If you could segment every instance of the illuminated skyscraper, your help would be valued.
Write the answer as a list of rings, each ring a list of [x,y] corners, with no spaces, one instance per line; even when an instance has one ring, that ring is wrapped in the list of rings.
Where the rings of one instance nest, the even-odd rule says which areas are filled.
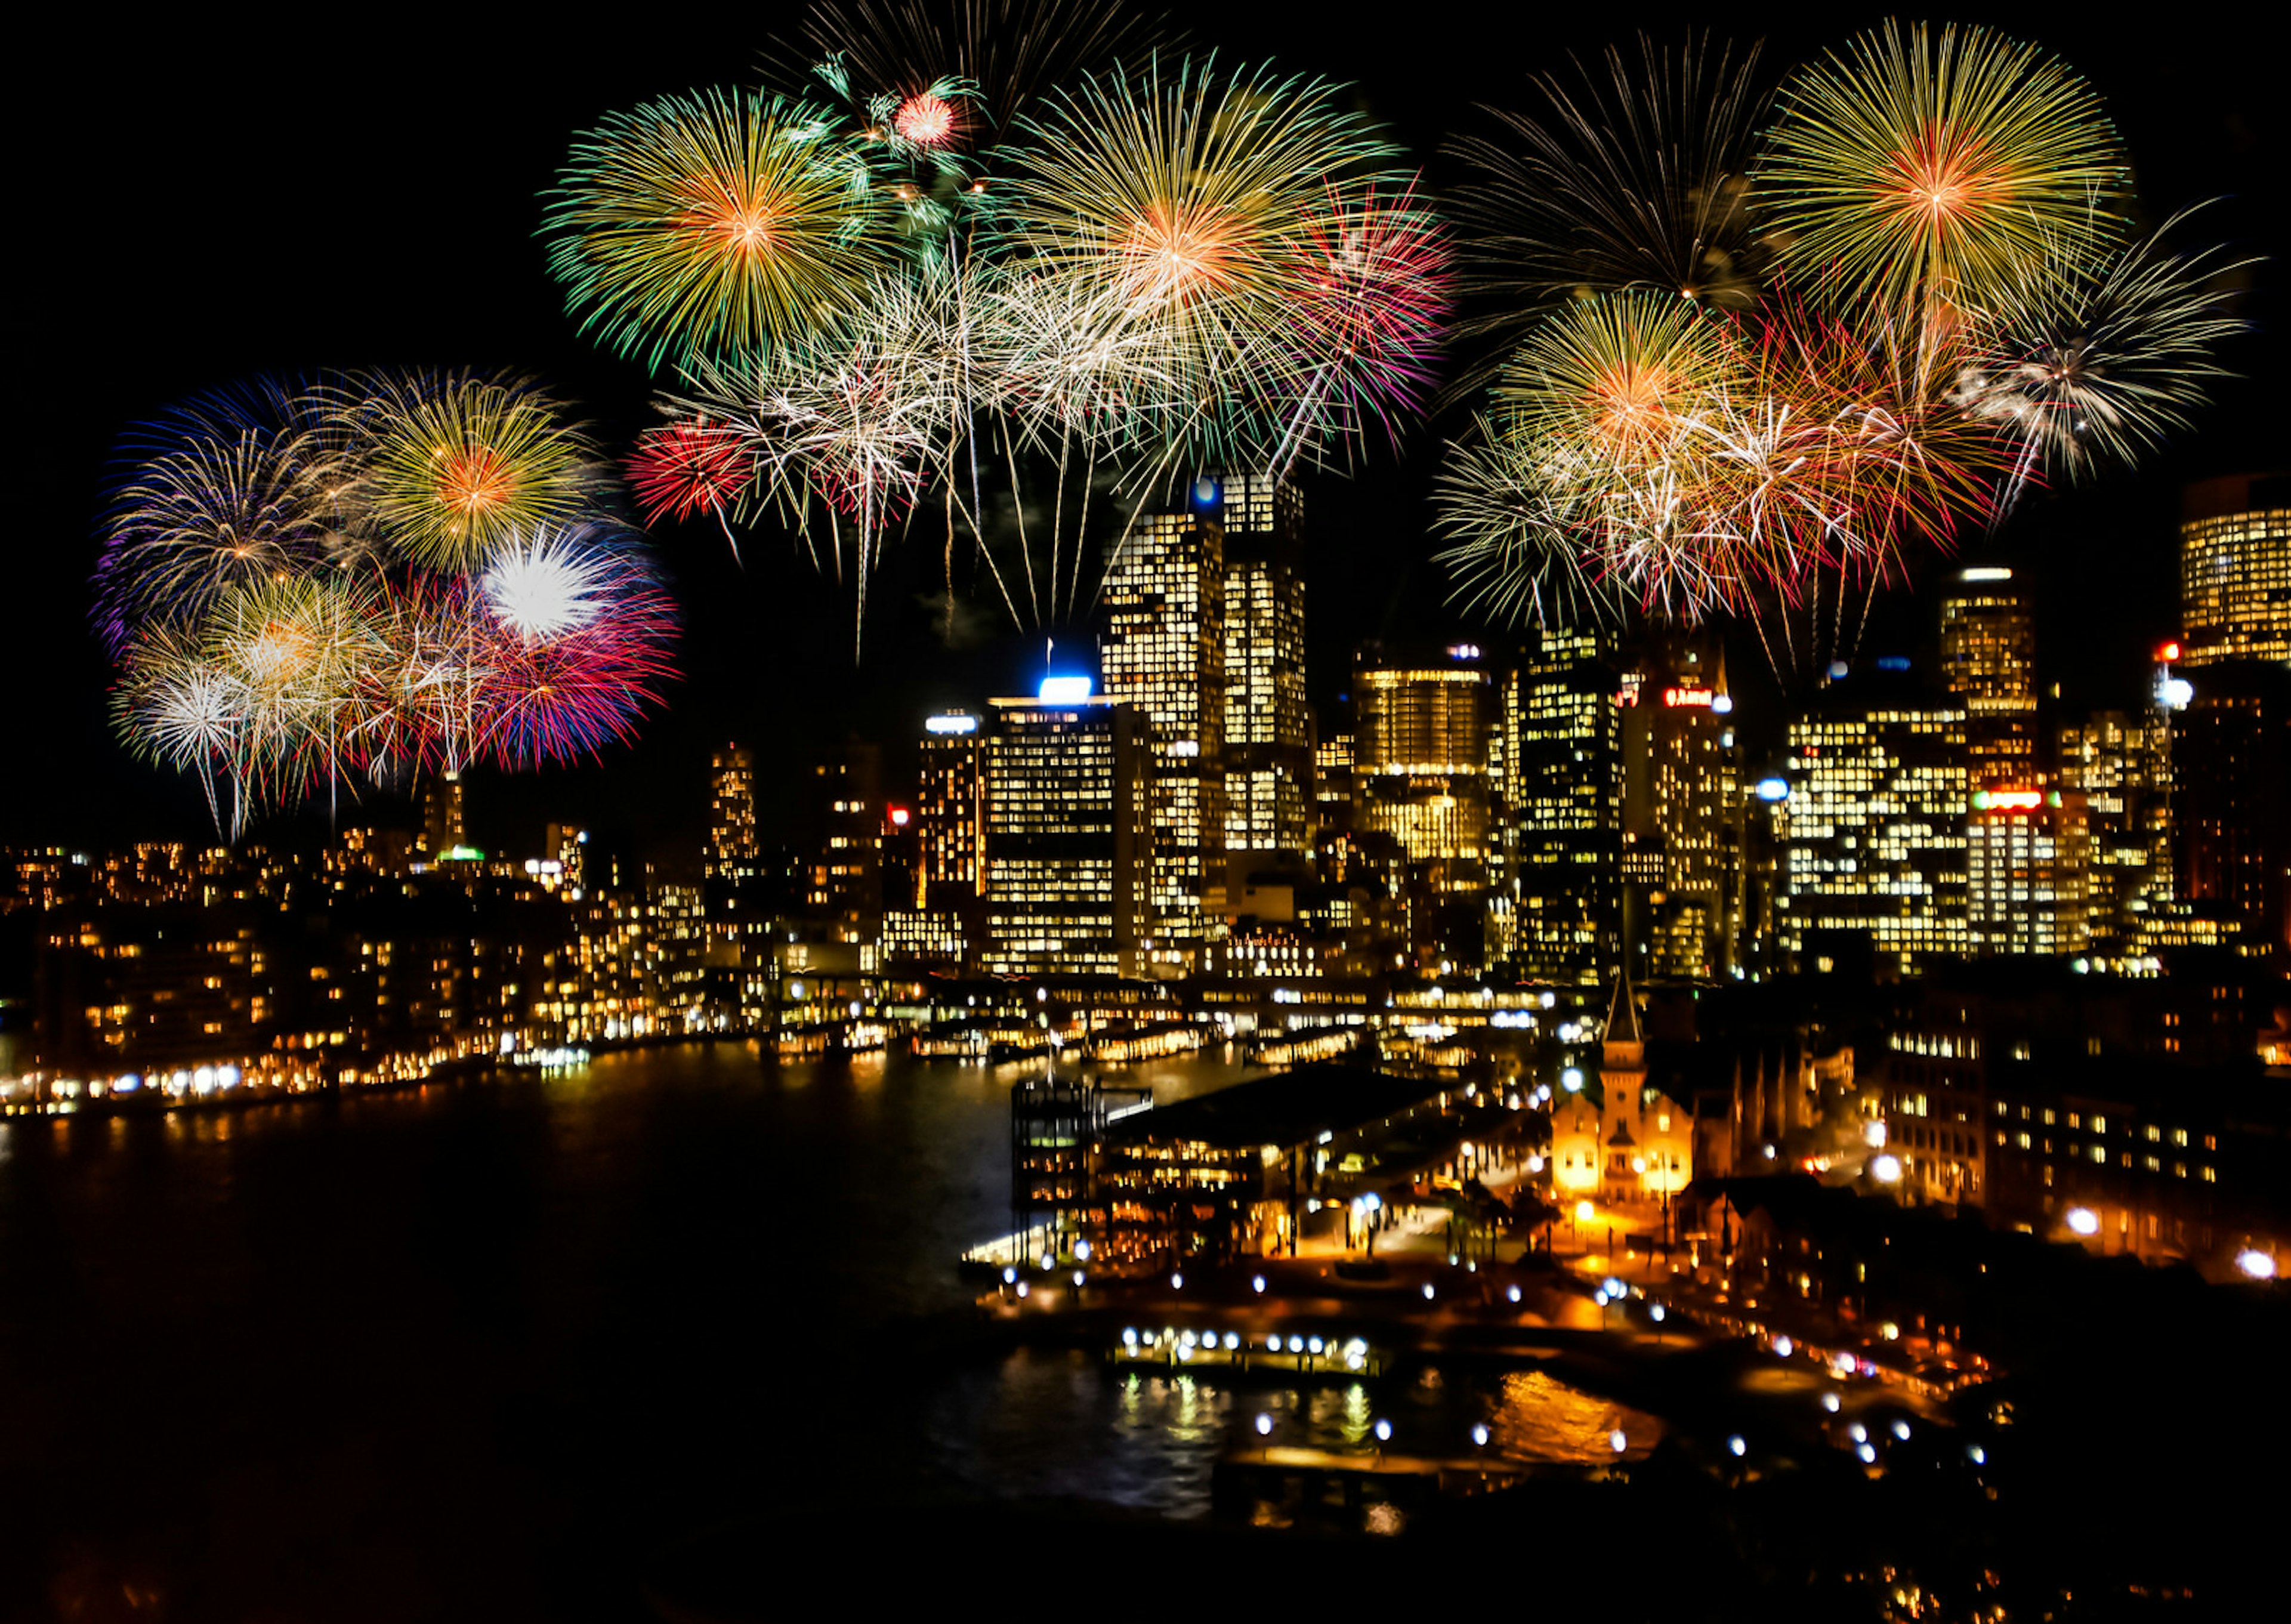
[[[985,736],[978,716],[966,712],[947,712],[926,719],[920,744],[917,816],[921,850],[920,903],[926,908],[960,905],[959,899],[981,895],[985,886],[984,808]]]
[[[1383,836],[1394,844],[1408,872],[1411,945],[1426,968],[1439,961],[1476,968],[1485,961],[1485,914],[1493,838],[1490,752],[1497,703],[1490,674],[1475,645],[1457,645],[1438,658],[1407,661],[1365,650],[1356,659],[1352,688],[1357,729],[1353,779],[1356,827],[1364,837]]]
[[[462,781],[458,773],[443,770],[423,783],[422,799],[424,854],[434,861],[466,846]]]
[[[2277,957],[2291,950],[2291,663],[2261,660],[2232,660],[2192,669],[2186,679],[2193,691],[2174,718],[2174,833],[2177,847],[2175,900],[2234,922],[2241,952]]]
[[[1589,985],[1612,979],[1620,950],[1620,873],[1622,803],[1622,712],[1616,703],[1618,679],[1593,632],[1544,628],[1503,687],[1504,797],[1513,833],[1511,888],[1516,896],[1512,962],[1528,978]]]
[[[1139,975],[1145,972],[1145,942],[1153,929],[1148,863],[1153,848],[1152,751],[1137,712],[1110,695],[1089,696],[1086,679],[1051,679],[1036,699],[993,699],[993,728],[986,750],[985,838],[986,885],[981,969],[998,975]]]
[[[2086,909],[2087,841],[2085,800],[2079,792],[2043,789],[2032,784],[1982,787],[1972,792],[1966,836],[1968,946],[1976,956],[2073,954],[2087,946]]]
[[[2169,728],[2159,710],[2134,717],[2117,711],[2096,713],[2083,724],[2062,727],[2058,738],[2059,782],[2062,792],[2082,795],[2086,809],[2086,916],[2088,944],[2109,957],[2127,952],[2137,935],[2138,919],[2171,897]]]
[[[2016,583],[2014,570],[2002,567],[1975,567],[1957,570],[1941,604],[1940,655],[1943,687],[1964,701],[1967,712],[1967,744],[1973,785],[2023,786],[2035,783],[2038,705],[2033,607],[2024,584]]]
[[[1107,570],[1102,591],[1107,627],[1100,640],[1101,680],[1106,700],[1130,706],[1150,742],[1153,844],[1149,864],[1150,947],[1146,974],[1182,974],[1197,961],[1203,945],[1222,934],[1225,906],[1225,640],[1222,486],[1206,475],[1191,486],[1185,511],[1139,517]]]
[[[703,870],[709,880],[752,879],[757,872],[759,860],[753,760],[747,749],[732,744],[711,754],[710,837]]]
[[[1623,653],[1618,694],[1623,729],[1623,939],[1634,976],[1714,978],[1727,958],[1726,907],[1737,805],[1733,725],[1722,646],[1714,630],[1653,624],[1631,639]]]
[[[2184,659],[2188,665],[2205,665],[2235,658],[2291,663],[2291,476],[2238,476],[2191,486],[2183,497],[2181,562]]]
[[[1917,973],[1939,958],[1962,954],[1967,947],[1965,824],[1970,790],[1963,701],[1920,689],[1905,671],[1878,671],[1831,683],[1789,728],[1790,793],[1776,814],[1785,870],[1779,923],[1784,951],[1810,969],[1808,944],[1829,933],[1860,933],[1906,973]]]
[[[1242,885],[1253,869],[1300,867],[1306,852],[1313,769],[1309,711],[1306,700],[1303,575],[1301,567],[1302,497],[1297,487],[1269,473],[1230,474],[1223,479],[1225,841],[1232,885]]]

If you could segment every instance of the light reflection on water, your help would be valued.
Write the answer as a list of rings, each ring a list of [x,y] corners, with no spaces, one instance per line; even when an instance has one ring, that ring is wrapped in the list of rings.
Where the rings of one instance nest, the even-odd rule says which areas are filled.
[[[1208,1512],[1214,1462],[1269,1413],[1274,1442],[1357,1450],[1389,1419],[1395,1451],[1463,1456],[1475,1422],[1489,1424],[1493,1451],[1593,1459],[1613,1411],[1535,1378],[1298,1387],[1111,1373],[1088,1355],[1025,1352],[980,1367],[907,1356],[918,1319],[969,1303],[954,1258],[1009,1226],[1009,1094],[1023,1070],[892,1059],[770,1065],[752,1045],[724,1043],[607,1055],[575,1071],[271,1102],[242,1109],[10,1122],[0,1136],[0,1300],[30,1306],[0,1323],[0,1351],[56,1377],[52,1412],[80,1419],[21,1443],[20,1470],[55,1485],[34,1542],[64,1548],[94,1525],[78,1510],[125,1496],[113,1524],[155,1528],[230,1487],[253,1526],[302,1515],[309,1498],[293,1486],[331,1470],[406,1501],[457,1483],[474,1499],[543,1519],[583,1515],[621,1534],[687,1525],[768,1497],[878,1496],[884,1482],[929,1480],[995,1496],[1057,1497],[1194,1518]],[[149,1375],[152,1348],[198,1348],[210,1369],[263,1371],[187,1411]],[[1173,1100],[1250,1075],[1225,1054],[1114,1073]],[[340,1380],[342,1371],[390,1371],[389,1382]]]
[[[1355,1454],[1370,1450],[1376,1419],[1392,1421],[1391,1452],[1444,1459],[1481,1458],[1499,1464],[1596,1466],[1616,1460],[1610,1434],[1626,1433],[1625,1461],[1644,1458],[1662,1435],[1657,1419],[1581,1391],[1539,1371],[1445,1378],[1435,1370],[1399,1389],[1374,1392],[1365,1384],[1297,1388],[1223,1383],[1194,1376],[1110,1371],[1084,1352],[1019,1351],[991,1368],[961,1372],[948,1383],[930,1409],[928,1427],[937,1467],[973,1489],[1022,1499],[1082,1498],[1187,1519],[1209,1515],[1214,1464],[1226,1451],[1258,1445],[1257,1417],[1272,1419],[1268,1444]],[[1485,1447],[1473,1443],[1472,1428],[1484,1423],[1490,1431]]]

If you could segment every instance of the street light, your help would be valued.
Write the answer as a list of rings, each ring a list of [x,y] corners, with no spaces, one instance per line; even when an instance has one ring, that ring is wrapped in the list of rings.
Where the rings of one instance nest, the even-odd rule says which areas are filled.
[[[2076,1234],[2087,1237],[2096,1234],[2100,1226],[2099,1218],[2092,1210],[2079,1206],[2070,1210],[2064,1218],[2067,1227]]]

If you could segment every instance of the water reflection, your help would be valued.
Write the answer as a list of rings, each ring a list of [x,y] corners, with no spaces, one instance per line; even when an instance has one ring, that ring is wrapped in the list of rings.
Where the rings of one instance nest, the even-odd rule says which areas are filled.
[[[1213,1471],[1220,1456],[1267,1444],[1365,1456],[1376,1450],[1374,1422],[1386,1413],[1394,1422],[1391,1452],[1444,1459],[1476,1458],[1505,1465],[1596,1466],[1644,1458],[1663,1434],[1658,1419],[1584,1392],[1542,1371],[1452,1377],[1434,1370],[1380,1401],[1366,1384],[1300,1388],[1107,1370],[1083,1353],[1020,1351],[989,1370],[968,1372],[947,1385],[930,1411],[929,1431],[941,1468],[976,1491],[1023,1499],[1079,1497],[1191,1519],[1210,1514]],[[1619,1457],[1610,1439],[1620,1429],[1628,1439]],[[1488,1427],[1489,1443],[1475,1445],[1473,1428]],[[1260,1439],[1255,1421],[1269,1416],[1272,1430]]]

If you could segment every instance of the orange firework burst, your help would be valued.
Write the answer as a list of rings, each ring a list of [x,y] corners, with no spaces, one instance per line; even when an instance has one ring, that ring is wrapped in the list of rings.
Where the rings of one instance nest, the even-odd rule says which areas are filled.
[[[1155,198],[1135,214],[1115,248],[1123,266],[1125,288],[1130,301],[1154,309],[1227,290],[1236,284],[1246,245],[1244,229],[1232,211],[1217,203],[1194,199]]]

